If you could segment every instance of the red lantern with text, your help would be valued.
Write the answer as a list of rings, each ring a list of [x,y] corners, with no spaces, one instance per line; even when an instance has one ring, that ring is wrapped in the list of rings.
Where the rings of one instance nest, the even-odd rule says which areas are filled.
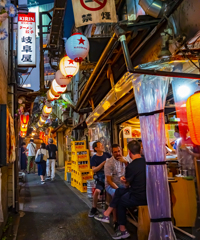
[[[78,63],[71,59],[67,56],[65,56],[65,57],[61,59],[59,67],[62,74],[67,77],[70,78],[71,78],[77,74],[79,69],[79,63]]]
[[[65,47],[67,55],[76,62],[80,62],[84,60],[83,59],[87,57],[89,50],[89,42],[87,38],[83,35],[80,33],[74,33],[67,41]]]
[[[188,128],[189,126],[190,135],[192,142],[197,145],[200,145],[200,91],[198,91],[188,98],[187,103],[186,101],[187,112]]]

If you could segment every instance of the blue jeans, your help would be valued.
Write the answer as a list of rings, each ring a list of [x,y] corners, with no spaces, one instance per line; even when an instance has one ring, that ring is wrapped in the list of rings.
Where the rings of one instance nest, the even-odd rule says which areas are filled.
[[[112,188],[110,185],[106,187],[106,192],[112,196],[113,197],[115,193],[116,189]],[[119,186],[119,188],[124,188],[123,184],[122,186]]]

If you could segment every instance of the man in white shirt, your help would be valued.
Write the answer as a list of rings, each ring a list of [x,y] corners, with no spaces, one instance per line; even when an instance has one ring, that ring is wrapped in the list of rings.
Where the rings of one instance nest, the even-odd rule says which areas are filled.
[[[28,175],[30,172],[30,168],[32,162],[33,168],[34,173],[35,171],[35,164],[34,160],[35,162],[36,148],[36,144],[35,144],[33,139],[30,139],[30,143],[27,145],[28,153],[28,158],[27,171]]]
[[[117,144],[113,144],[112,147],[112,156],[111,158],[107,158],[106,162],[104,166],[105,178],[105,188],[107,193],[108,193],[113,197],[117,188],[121,187],[123,188],[126,186],[124,185],[123,185],[120,179],[121,177],[125,175],[125,168],[128,163],[128,160],[122,156],[122,152],[121,147]],[[113,224],[114,230],[116,230],[118,226],[117,221],[116,211],[114,209],[113,214],[113,218],[114,226]]]

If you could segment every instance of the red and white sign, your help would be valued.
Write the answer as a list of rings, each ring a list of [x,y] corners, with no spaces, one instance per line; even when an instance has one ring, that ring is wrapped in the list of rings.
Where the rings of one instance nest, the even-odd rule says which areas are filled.
[[[110,23],[117,22],[116,9],[114,0],[72,0],[74,14],[75,22],[76,27],[78,27],[90,24],[99,23]]]
[[[18,52],[17,54],[18,66],[27,67],[36,67],[36,18],[35,13],[29,13],[27,14],[18,14]]]

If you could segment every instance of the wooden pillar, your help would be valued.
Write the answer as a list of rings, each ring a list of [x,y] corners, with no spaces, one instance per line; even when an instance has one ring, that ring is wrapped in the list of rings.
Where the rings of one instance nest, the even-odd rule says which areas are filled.
[[[57,139],[58,155],[58,165],[59,167],[63,167],[65,162],[64,161],[64,139],[63,132],[58,132],[57,135]]]

